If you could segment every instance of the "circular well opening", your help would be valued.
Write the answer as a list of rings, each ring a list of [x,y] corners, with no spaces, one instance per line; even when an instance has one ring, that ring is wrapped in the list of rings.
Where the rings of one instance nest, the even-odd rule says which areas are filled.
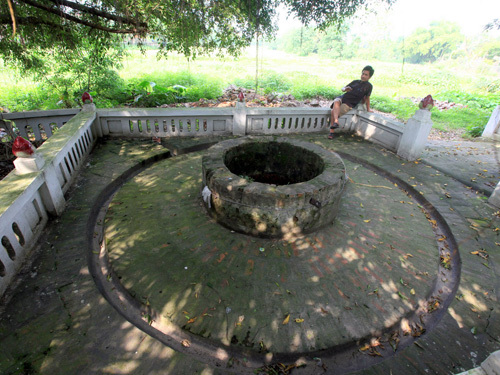
[[[322,173],[325,167],[324,162],[320,156],[304,148],[281,142],[250,142],[232,148],[225,153],[224,158],[224,162],[226,166],[232,173],[255,182],[277,185],[283,185],[294,184],[311,180]]]

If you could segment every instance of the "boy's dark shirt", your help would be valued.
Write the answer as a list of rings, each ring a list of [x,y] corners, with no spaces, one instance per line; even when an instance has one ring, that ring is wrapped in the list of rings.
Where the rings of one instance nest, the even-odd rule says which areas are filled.
[[[367,81],[355,80],[346,86],[351,86],[352,90],[343,94],[341,97],[342,99],[342,103],[349,105],[350,107],[354,107],[365,97],[370,97],[372,90],[372,84]]]

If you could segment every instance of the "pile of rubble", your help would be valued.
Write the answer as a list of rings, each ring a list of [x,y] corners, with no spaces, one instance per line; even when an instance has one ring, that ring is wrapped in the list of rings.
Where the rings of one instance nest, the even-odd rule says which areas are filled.
[[[458,103],[456,103],[447,101],[443,101],[435,100],[434,98],[434,104],[435,108],[439,109],[440,111],[447,110],[454,108],[465,108],[468,106]],[[418,105],[422,99],[423,98],[412,97],[408,97],[410,98],[401,98],[404,99],[409,99],[418,106]]]
[[[292,95],[277,93],[271,93],[264,95],[258,94],[252,89],[230,85],[223,92],[217,99],[201,99],[196,102],[185,103],[165,104],[160,108],[179,107],[193,108],[198,107],[234,107],[238,101],[241,93],[243,96],[243,100],[247,107],[329,107],[333,100],[319,97],[315,99],[310,99],[302,101],[298,100]],[[464,108],[468,106],[458,103],[435,100],[435,107],[441,111],[453,108]],[[404,97],[400,99],[410,99],[414,104],[417,109],[422,98],[414,97]]]
[[[177,104],[165,104],[161,106],[163,108],[183,106],[188,108],[195,107],[234,107],[239,100],[240,102],[240,94],[242,94],[247,107],[328,107],[332,100],[322,99],[315,99],[302,101],[298,101],[293,95],[280,94],[276,93],[270,93],[266,95],[256,94],[255,90],[230,85],[223,91],[222,95],[215,100],[201,99],[196,102]]]

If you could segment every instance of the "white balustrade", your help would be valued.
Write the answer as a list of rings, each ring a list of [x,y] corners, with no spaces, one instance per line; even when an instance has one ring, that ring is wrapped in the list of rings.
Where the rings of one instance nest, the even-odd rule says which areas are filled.
[[[8,285],[15,277],[27,255],[34,246],[47,222],[49,215],[56,216],[63,212],[65,204],[64,194],[69,188],[85,159],[91,151],[96,140],[95,113],[82,112],[67,122],[63,128],[38,148],[36,152],[45,159],[45,164],[40,171],[21,175],[14,170],[0,182],[0,194],[1,198],[0,209],[0,294],[3,294]]]
[[[50,138],[54,132],[54,129],[59,129],[68,121],[78,113],[81,109],[67,109],[65,110],[33,111],[13,113],[5,113],[1,114],[0,125],[10,130],[13,128],[11,122],[13,122],[18,130],[19,134],[26,139],[39,141]]]

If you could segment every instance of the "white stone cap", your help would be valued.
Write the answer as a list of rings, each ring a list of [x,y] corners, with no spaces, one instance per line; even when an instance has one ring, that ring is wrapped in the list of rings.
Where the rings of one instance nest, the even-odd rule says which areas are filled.
[[[19,157],[14,160],[14,165],[16,169],[16,174],[25,174],[39,171],[44,167],[45,161],[40,154],[35,152],[31,157]]]

